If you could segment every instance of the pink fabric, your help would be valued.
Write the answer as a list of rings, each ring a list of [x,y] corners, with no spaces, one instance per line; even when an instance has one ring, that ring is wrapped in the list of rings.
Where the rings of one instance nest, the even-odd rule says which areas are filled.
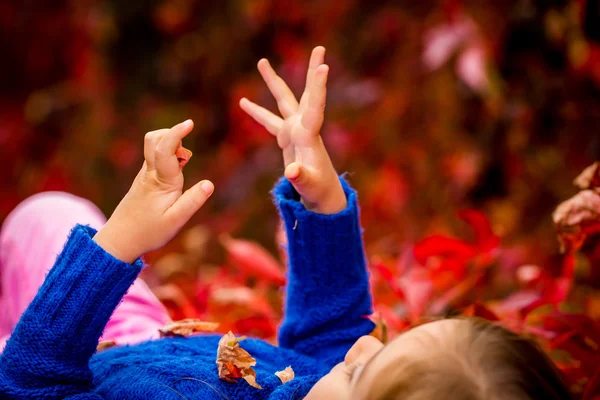
[[[78,223],[98,229],[105,224],[106,218],[96,206],[87,200],[63,192],[45,192],[33,196],[25,200],[7,217],[0,232],[0,350],[4,348],[5,343],[20,317],[37,292],[64,245],[70,231]],[[158,337],[158,329],[163,327],[170,319],[166,310],[144,282],[138,277],[113,314],[105,329],[101,340],[113,340],[120,344],[128,344],[137,343]]]

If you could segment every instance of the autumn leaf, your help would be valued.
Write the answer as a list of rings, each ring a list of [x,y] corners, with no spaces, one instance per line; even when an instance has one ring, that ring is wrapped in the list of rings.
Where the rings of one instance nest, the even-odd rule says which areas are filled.
[[[414,257],[420,264],[425,266],[429,257],[439,257],[461,261],[472,259],[477,254],[477,250],[474,246],[459,239],[452,238],[441,235],[432,235],[415,244],[414,249]]]
[[[552,216],[557,229],[562,252],[573,252],[578,250],[583,244],[588,235],[596,232],[600,232],[600,192],[596,189],[588,189],[580,192],[576,195],[560,204],[556,209]]]
[[[383,317],[378,313],[374,313],[368,318],[375,324],[375,328],[370,335],[380,340],[383,344],[387,344],[388,340],[388,330],[387,323]]]
[[[589,381],[589,383],[586,388],[582,396],[583,400],[597,400],[599,396],[600,392],[600,366],[598,366],[595,372]]]
[[[405,303],[408,315],[412,321],[418,320],[424,313],[433,293],[433,282],[429,273],[423,268],[414,267],[399,279],[399,286],[404,294]]]
[[[280,286],[285,284],[286,280],[283,269],[277,260],[267,251],[257,243],[251,241],[236,239],[224,234],[220,238],[221,243],[227,251],[230,261],[238,267],[242,271],[247,274],[259,277],[261,279],[275,284]]]
[[[469,306],[463,311],[463,315],[477,317],[485,319],[489,321],[498,321],[499,319],[497,315],[492,311],[484,305],[478,302],[476,302]]]
[[[600,187],[600,162],[595,162],[586,168],[573,182],[574,185],[583,190],[587,189],[591,189],[595,188]]]
[[[117,343],[113,340],[103,340],[105,341],[100,341],[97,347],[96,351],[99,352],[103,351],[110,348],[117,346]]]
[[[240,347],[239,342],[245,339],[245,337],[236,338],[231,331],[221,338],[218,344],[216,363],[218,367],[218,372],[219,378],[228,382],[236,383],[238,378],[242,378],[250,385],[258,389],[263,389],[256,381],[256,374],[252,367],[256,365],[256,360],[245,350]]]
[[[183,337],[191,335],[195,333],[204,332],[213,332],[217,329],[219,325],[218,323],[208,322],[193,318],[188,318],[182,320],[169,323],[163,328],[159,330],[161,337]]]
[[[284,370],[276,372],[275,373],[276,376],[279,377],[282,382],[282,384],[284,384],[294,379],[295,375],[295,374],[291,366],[287,366]]]
[[[181,146],[177,149],[175,154],[178,160],[180,167],[184,167],[189,161],[191,158],[193,154],[190,150]]]
[[[492,229],[491,224],[486,214],[478,210],[472,209],[466,209],[459,211],[458,216],[464,221],[469,224],[475,233],[475,246],[481,251],[485,252],[490,251],[498,247],[500,242],[499,237],[495,235]]]

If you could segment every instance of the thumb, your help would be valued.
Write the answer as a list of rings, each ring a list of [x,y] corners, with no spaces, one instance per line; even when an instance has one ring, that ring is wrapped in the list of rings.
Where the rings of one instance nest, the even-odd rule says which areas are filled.
[[[204,180],[199,182],[184,192],[170,208],[166,211],[165,215],[181,227],[201,208],[214,191],[214,187],[213,183],[207,180]]]
[[[311,182],[311,175],[307,168],[303,167],[299,164],[295,162],[291,162],[286,168],[284,174],[286,178],[290,181],[296,190],[301,196],[303,198],[308,201],[311,201]]]

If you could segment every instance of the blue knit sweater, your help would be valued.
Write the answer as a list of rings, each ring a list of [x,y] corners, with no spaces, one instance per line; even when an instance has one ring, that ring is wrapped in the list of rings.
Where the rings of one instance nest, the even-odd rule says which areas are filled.
[[[219,336],[212,335],[154,340],[136,345],[114,348],[95,354],[98,341],[110,316],[142,268],[142,261],[127,264],[109,255],[92,240],[95,231],[88,227],[76,227],[36,296],[22,316],[0,358],[0,399],[162,399],[301,399],[322,376],[343,359],[346,352],[359,337],[370,333],[374,326],[366,317],[372,311],[359,224],[356,193],[342,180],[348,203],[347,208],[336,215],[321,215],[307,211],[290,183],[283,178],[274,190],[275,201],[285,222],[288,238],[289,266],[285,316],[279,332],[279,348],[254,338],[241,342],[241,346],[257,359],[256,373],[263,390],[255,389],[242,380],[237,384],[219,380],[215,361]],[[290,364],[297,377],[284,385],[273,372],[282,370]]]

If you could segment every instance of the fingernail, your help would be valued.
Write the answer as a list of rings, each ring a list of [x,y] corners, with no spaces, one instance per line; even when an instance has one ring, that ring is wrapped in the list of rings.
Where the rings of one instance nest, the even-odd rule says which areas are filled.
[[[214,185],[209,181],[205,181],[201,183],[201,186],[203,190],[204,190],[207,195],[213,194],[212,193],[214,189]]]
[[[183,128],[187,128],[192,122],[191,118],[184,121],[185,122],[180,123],[180,127]]]

